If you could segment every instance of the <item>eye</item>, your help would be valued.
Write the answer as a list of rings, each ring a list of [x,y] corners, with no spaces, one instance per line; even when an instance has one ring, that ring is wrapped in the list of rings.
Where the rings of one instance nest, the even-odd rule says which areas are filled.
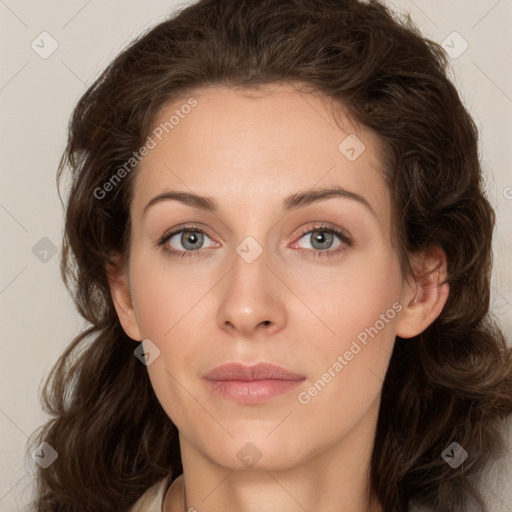
[[[301,249],[301,252],[312,254],[313,256],[328,257],[336,255],[344,251],[352,245],[352,240],[342,231],[329,225],[322,224],[309,229],[301,233],[299,240],[291,247]],[[300,246],[300,240],[305,240],[305,245]]]
[[[214,244],[216,243],[202,230],[193,226],[188,226],[164,235],[157,244],[157,245],[162,247],[162,250],[171,256],[189,257],[197,254],[200,250],[206,248],[202,246],[206,240],[210,240]]]
[[[302,232],[299,236],[299,241],[294,243],[292,247],[309,256],[320,257],[331,257],[337,255],[353,245],[350,237],[342,230],[326,224],[320,224]],[[203,253],[202,249],[207,249],[216,246],[217,242],[213,240],[200,228],[193,226],[184,226],[166,234],[155,244],[162,249],[165,253],[171,257],[190,257],[197,256]],[[203,247],[207,239],[211,242],[210,247]],[[299,244],[303,238],[306,242],[305,247]]]

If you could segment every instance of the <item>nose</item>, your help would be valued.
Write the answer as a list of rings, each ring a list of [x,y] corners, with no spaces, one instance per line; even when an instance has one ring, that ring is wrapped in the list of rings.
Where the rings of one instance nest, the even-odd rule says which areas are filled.
[[[268,260],[264,251],[255,261],[249,263],[235,253],[233,267],[223,281],[222,293],[217,315],[218,324],[220,328],[226,330],[231,334],[250,338],[259,334],[272,335],[282,330],[286,322],[286,314],[283,297],[285,291],[282,284],[268,267]]]

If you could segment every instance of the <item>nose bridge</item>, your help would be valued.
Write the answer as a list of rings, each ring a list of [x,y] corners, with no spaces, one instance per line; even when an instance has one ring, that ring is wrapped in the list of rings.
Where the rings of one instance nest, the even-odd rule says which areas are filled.
[[[279,287],[273,274],[269,269],[270,261],[268,252],[252,237],[248,237],[239,244],[233,257],[232,268],[225,281],[218,312],[218,323],[221,328],[229,327],[248,337],[257,328],[264,326],[269,330],[275,330],[283,327],[285,317],[284,306],[281,296],[282,292]]]

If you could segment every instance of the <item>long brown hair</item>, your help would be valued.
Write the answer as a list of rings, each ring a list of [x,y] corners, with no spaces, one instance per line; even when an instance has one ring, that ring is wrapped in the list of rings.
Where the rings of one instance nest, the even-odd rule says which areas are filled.
[[[43,407],[51,419],[32,436],[30,450],[45,440],[58,452],[58,459],[46,469],[38,468],[35,507],[38,512],[124,512],[154,483],[171,473],[173,480],[182,473],[177,430],[156,399],[145,368],[133,354],[134,347],[119,323],[111,297],[106,270],[112,252],[127,253],[130,234],[129,209],[136,166],[106,191],[104,185],[136,153],[153,129],[156,116],[165,105],[208,85],[249,88],[284,82],[297,84],[346,106],[358,121],[372,129],[382,142],[385,177],[392,193],[394,237],[405,274],[410,275],[409,258],[412,252],[439,245],[447,254],[450,295],[441,314],[429,328],[412,340],[397,339],[384,384],[371,468],[371,488],[386,512],[403,512],[413,501],[443,511],[463,511],[472,503],[483,506],[477,486],[484,464],[499,448],[501,419],[512,413],[512,356],[489,313],[492,233],[496,216],[485,195],[478,154],[476,127],[447,75],[447,57],[439,45],[422,37],[408,18],[400,19],[378,1],[336,0],[203,0],[184,8],[139,37],[114,60],[78,101],[70,122],[68,143],[58,170],[59,184],[65,169],[70,171],[61,266],[63,278],[89,328],[75,338],[54,366],[42,392]],[[440,455],[453,440],[468,452],[468,460],[453,470]]]

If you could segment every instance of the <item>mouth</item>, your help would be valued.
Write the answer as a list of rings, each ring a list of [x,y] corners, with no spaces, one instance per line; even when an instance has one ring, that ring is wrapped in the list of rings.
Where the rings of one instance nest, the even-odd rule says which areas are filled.
[[[267,363],[260,363],[250,366],[239,363],[227,363],[213,369],[203,377],[210,390],[224,398],[243,404],[254,404],[263,403],[288,392],[296,388],[305,380],[305,376],[294,373],[280,366]]]

